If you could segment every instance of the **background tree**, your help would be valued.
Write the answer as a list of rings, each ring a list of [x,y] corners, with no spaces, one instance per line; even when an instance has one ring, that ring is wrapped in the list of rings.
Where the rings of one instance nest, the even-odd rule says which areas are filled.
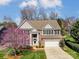
[[[21,10],[22,19],[25,20],[25,19],[29,20],[33,20],[33,19],[35,15],[34,12],[35,14],[35,9],[32,7],[25,7],[25,8]]]
[[[65,30],[64,23],[64,19],[62,18],[58,18],[57,21],[61,28],[61,34],[64,35],[65,35]]]
[[[58,13],[51,11],[50,14],[50,18],[51,20],[55,20],[58,19],[58,15],[59,17]]]
[[[15,27],[16,29],[17,25],[14,21],[13,21],[11,17],[4,16],[3,22],[4,21],[3,23],[2,23],[5,28]]]
[[[79,19],[73,26],[71,30],[71,36],[75,39],[76,39],[77,42],[79,42]]]
[[[26,20],[24,19],[31,20],[47,20],[52,19],[50,20],[57,19],[59,15],[58,14],[55,10],[53,13],[53,11],[49,9],[50,10],[46,9],[45,9],[41,6],[40,6],[36,8],[28,6],[26,7],[21,10],[21,14],[22,20]]]

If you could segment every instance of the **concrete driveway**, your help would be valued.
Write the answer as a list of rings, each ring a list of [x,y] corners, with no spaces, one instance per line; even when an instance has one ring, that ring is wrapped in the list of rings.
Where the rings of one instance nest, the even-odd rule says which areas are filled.
[[[73,59],[75,58],[71,58],[73,57],[71,56],[67,53],[63,51],[60,47],[46,47],[45,50],[47,58],[48,59]]]

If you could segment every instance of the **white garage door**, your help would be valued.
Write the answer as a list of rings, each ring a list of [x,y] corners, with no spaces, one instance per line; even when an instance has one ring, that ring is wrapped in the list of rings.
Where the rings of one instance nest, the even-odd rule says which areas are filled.
[[[45,47],[52,47],[59,46],[59,41],[51,39],[52,40],[48,39],[45,39]]]

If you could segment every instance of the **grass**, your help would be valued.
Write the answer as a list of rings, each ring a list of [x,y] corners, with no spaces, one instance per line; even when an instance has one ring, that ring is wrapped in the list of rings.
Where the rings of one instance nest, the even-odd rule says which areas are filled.
[[[65,51],[69,54],[75,59],[79,59],[79,53],[74,51],[75,50],[70,49],[69,47],[65,46],[64,48],[64,52]]]
[[[34,52],[27,50],[23,52],[23,57],[20,59],[46,59],[46,56],[44,50],[36,51]]]
[[[43,50],[37,51],[25,50],[22,52],[22,55],[21,59],[46,59],[45,51]],[[5,52],[4,51],[0,51],[0,59],[5,59],[4,56],[5,56]],[[9,51],[6,53],[11,53],[9,52],[13,49],[9,48],[5,51]]]
[[[6,51],[12,50],[9,48],[7,48],[5,52],[5,50],[1,50],[0,53],[0,59],[7,59],[5,58],[4,58],[6,54]]]
[[[0,51],[0,59],[4,59],[5,53],[2,51]]]
[[[65,40],[69,40],[75,42],[75,39],[70,35],[66,35],[64,36]]]

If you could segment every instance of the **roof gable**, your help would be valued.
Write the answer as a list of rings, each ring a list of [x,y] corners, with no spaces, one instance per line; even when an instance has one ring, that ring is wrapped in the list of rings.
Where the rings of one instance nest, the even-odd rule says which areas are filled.
[[[24,29],[32,29],[33,27],[27,22],[26,22],[19,28]]]
[[[52,29],[52,27],[48,24],[43,28],[46,29]]]

